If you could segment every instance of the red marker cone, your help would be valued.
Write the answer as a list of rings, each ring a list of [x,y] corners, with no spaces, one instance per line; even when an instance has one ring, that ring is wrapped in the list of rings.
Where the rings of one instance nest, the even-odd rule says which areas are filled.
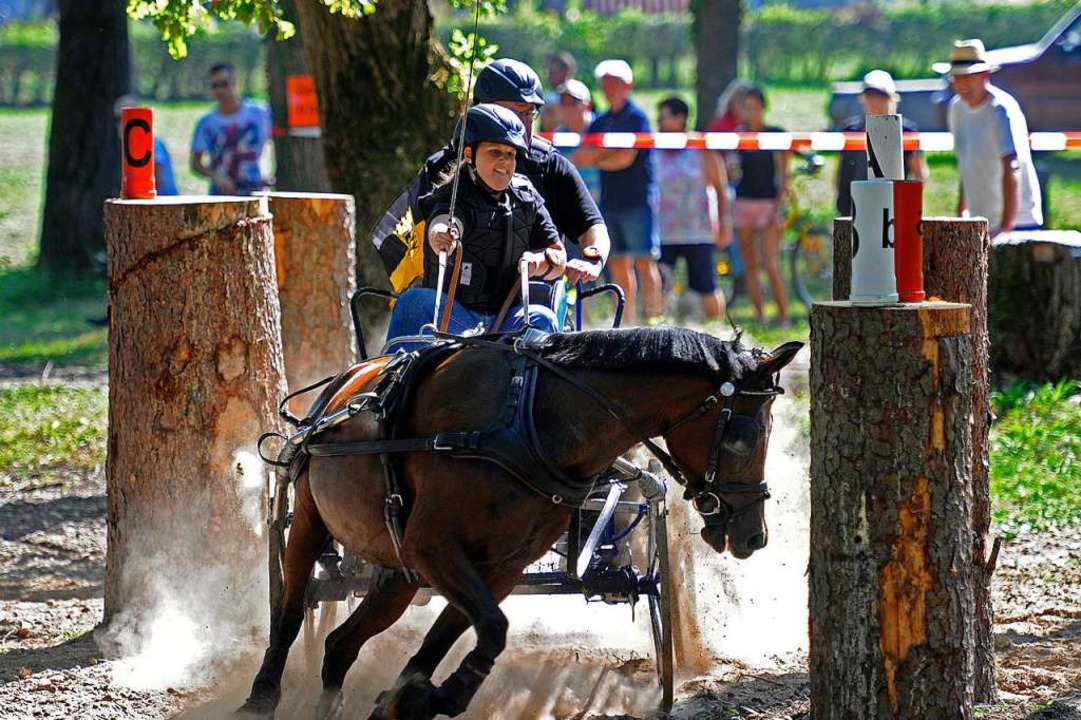
[[[153,109],[141,107],[122,108],[121,124],[122,142],[123,172],[121,195],[126,199],[152,199],[156,197],[154,166]]]

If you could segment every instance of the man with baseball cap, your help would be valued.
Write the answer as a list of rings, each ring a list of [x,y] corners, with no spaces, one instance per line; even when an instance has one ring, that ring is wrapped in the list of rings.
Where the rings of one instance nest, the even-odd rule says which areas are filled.
[[[514,112],[524,124],[529,148],[518,163],[517,171],[531,181],[545,201],[557,229],[565,240],[578,245],[578,256],[566,265],[566,277],[571,282],[591,282],[599,277],[609,254],[609,235],[602,216],[576,168],[547,141],[533,134],[533,124],[545,100],[539,76],[524,62],[507,58],[493,61],[478,74],[473,95],[474,103],[493,103]],[[457,155],[456,137],[450,143],[427,159],[417,176],[384,213],[371,237],[378,250],[394,289],[400,292],[414,284],[423,272],[424,226],[418,204],[419,198],[431,191],[435,180],[456,162]]]
[[[860,100],[865,113],[846,118],[836,130],[843,132],[865,132],[867,115],[895,114],[900,99],[892,76],[884,70],[877,69],[869,72],[864,76]],[[868,167],[866,150],[846,150],[841,153],[836,180],[837,199],[836,208],[839,215],[849,217],[852,213],[850,188],[852,181],[868,179]],[[926,181],[929,169],[920,150],[904,151],[904,159],[906,179]],[[903,118],[903,131],[916,133],[918,126],[907,118]]]
[[[646,319],[652,322],[661,317],[663,306],[660,274],[656,260],[659,256],[660,246],[655,223],[656,189],[652,154],[650,149],[582,147],[574,155],[574,162],[581,167],[597,166],[601,172],[601,211],[608,227],[612,243],[612,251],[609,266],[613,280],[621,286],[626,294],[628,321],[633,324],[635,317],[635,295],[640,282]],[[630,98],[633,82],[633,72],[626,60],[610,59],[599,62],[594,71],[610,107],[588,127],[587,133],[631,132],[642,133],[652,131],[645,111]]]
[[[958,211],[960,215],[981,216],[987,218],[992,236],[1001,232],[1039,228],[1043,223],[1039,184],[1031,156],[1026,119],[1017,101],[1007,93],[990,83],[990,75],[1000,68],[989,62],[982,41],[975,39],[954,41],[948,61],[934,64],[935,72],[948,73],[955,95],[949,106],[948,127],[953,134],[961,183]]]

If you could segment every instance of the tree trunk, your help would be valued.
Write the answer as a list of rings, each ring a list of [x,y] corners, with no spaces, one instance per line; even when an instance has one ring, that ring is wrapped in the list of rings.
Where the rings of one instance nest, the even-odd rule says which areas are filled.
[[[991,326],[991,356],[995,372],[1013,373],[1038,380],[1056,381],[1081,377],[1081,233],[1073,231],[1039,231],[1031,233],[1016,232],[996,239],[992,250],[989,295]]]
[[[279,307],[275,275],[271,221],[264,198],[179,198],[168,201],[110,201],[106,206],[111,317],[109,371],[109,430],[107,463],[108,543],[105,601],[106,619],[136,622],[166,602],[216,627],[243,630],[259,625],[265,611],[266,542],[263,538],[266,472],[256,454],[256,440],[263,431],[280,430],[275,407],[284,393]]]
[[[331,188],[326,173],[322,139],[318,134],[318,128],[313,128],[314,136],[300,136],[290,133],[286,87],[286,78],[293,75],[311,75],[292,0],[281,0],[283,15],[297,27],[297,34],[285,41],[275,41],[272,35],[267,39],[267,83],[274,128],[274,142],[276,166],[276,189],[284,191],[313,192],[329,192]]]
[[[989,537],[991,517],[988,456],[990,417],[988,354],[987,268],[989,250],[986,221],[982,219],[925,218],[922,223],[924,284],[927,297],[971,305],[973,348],[973,463],[972,467],[973,493],[972,521],[974,543],[973,564],[976,617],[975,633],[975,701],[981,703],[993,703],[996,698],[993,611],[991,595],[991,582],[997,551]],[[851,283],[851,221],[847,218],[836,218],[834,226],[834,300],[848,300]]]
[[[281,312],[283,357],[289,391],[295,391],[344,370],[354,362],[356,357],[350,310],[350,300],[355,289],[354,267],[355,204],[351,195],[284,193],[270,193],[269,200],[273,221],[275,253]],[[305,396],[291,402],[293,413],[304,413],[313,396]]]
[[[44,270],[84,274],[101,269],[104,240],[102,217],[104,200],[119,195],[121,180],[120,138],[113,112],[114,101],[129,90],[130,66],[127,19],[124,0],[59,0],[59,48],[49,141],[49,155],[38,266]]]
[[[813,306],[811,329],[811,435],[810,674],[812,711],[816,720],[893,718],[951,719],[971,717],[973,698],[973,577],[956,569],[971,566],[971,487],[974,348],[968,306],[945,302],[865,309],[834,301]]]
[[[738,74],[738,61],[742,7],[740,0],[693,0],[691,8],[694,16],[694,37],[697,59],[696,84],[697,111],[696,126],[698,130],[704,130],[712,120],[718,99],[726,87]]]
[[[442,88],[450,70],[436,40],[432,16],[426,0],[405,0],[381,5],[375,14],[356,20],[329,13],[320,0],[294,0],[319,98],[332,98],[321,109],[327,172],[333,188],[356,197],[358,285],[390,287],[381,262],[368,236],[383,210],[416,174],[423,160],[449,140],[458,100]],[[384,318],[386,311],[373,302],[367,322],[374,325]]]

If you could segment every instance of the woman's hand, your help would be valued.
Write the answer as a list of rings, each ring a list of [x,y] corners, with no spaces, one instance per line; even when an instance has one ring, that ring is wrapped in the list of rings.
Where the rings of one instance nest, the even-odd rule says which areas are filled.
[[[522,255],[520,262],[526,265],[529,276],[545,279],[554,279],[562,276],[566,268],[566,253],[560,249],[554,248],[548,248],[543,251],[532,252],[528,251]]]

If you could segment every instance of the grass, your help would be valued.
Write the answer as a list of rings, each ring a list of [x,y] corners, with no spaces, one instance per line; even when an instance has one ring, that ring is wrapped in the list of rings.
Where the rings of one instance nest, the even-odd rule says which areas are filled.
[[[0,315],[4,320],[0,327],[0,366],[18,374],[37,373],[49,365],[104,369],[107,361],[107,328],[93,326],[87,322],[87,318],[101,318],[105,312],[104,281],[46,277],[30,267],[0,268]]]
[[[1081,441],[1081,381],[1062,381],[1056,384],[1034,385],[1019,381],[991,394],[996,419],[991,428],[990,458],[990,476],[995,519],[1008,534],[1024,529],[1038,530],[1077,523],[1081,518]]]
[[[59,387],[34,384],[26,384],[0,388],[0,462],[0,486],[11,485],[17,477],[20,483],[53,477],[59,471],[92,471],[104,464],[107,429],[107,395],[103,390]]]

